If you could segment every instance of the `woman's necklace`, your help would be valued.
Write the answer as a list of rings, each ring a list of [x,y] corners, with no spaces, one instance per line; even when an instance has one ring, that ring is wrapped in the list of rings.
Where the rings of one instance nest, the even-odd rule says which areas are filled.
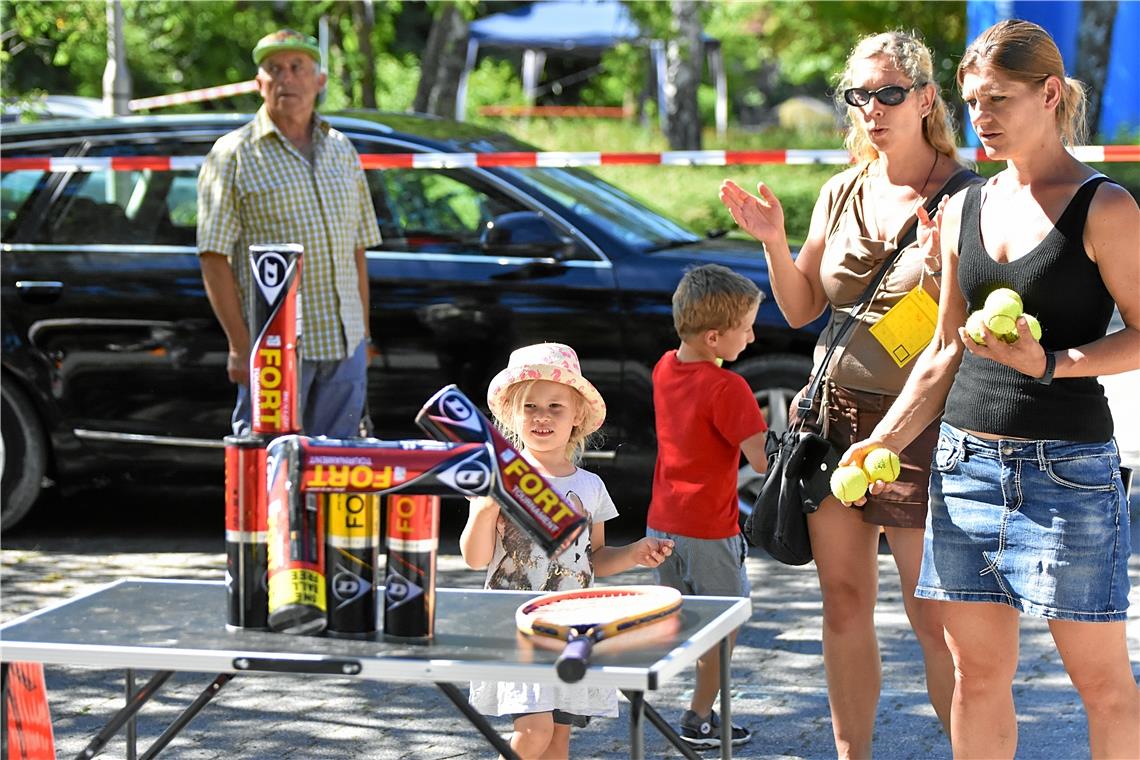
[[[932,178],[940,157],[938,151],[934,150],[934,158],[924,182],[917,190],[917,197],[913,206],[902,220],[904,224],[915,215],[926,199],[925,192]],[[886,216],[887,224],[881,224],[882,215],[878,213],[874,214],[875,223],[878,228],[876,238],[885,239],[885,230],[889,227],[898,226],[888,224],[896,219],[892,213]],[[880,171],[879,176],[885,178],[885,174],[880,164]]]

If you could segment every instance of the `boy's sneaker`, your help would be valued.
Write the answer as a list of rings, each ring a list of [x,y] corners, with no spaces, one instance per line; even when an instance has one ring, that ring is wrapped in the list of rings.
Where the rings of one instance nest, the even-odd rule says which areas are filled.
[[[702,748],[719,748],[721,744],[720,720],[716,711],[712,710],[709,716],[703,719],[691,710],[685,710],[680,720],[680,737],[691,746]],[[751,738],[751,732],[746,728],[733,724],[731,728],[731,742],[734,746],[748,742]]]

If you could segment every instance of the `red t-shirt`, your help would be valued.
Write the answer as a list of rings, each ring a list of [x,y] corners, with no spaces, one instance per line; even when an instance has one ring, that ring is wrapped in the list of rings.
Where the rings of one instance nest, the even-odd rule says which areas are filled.
[[[707,361],[681,362],[673,350],[666,353],[656,365],[652,377],[658,451],[647,525],[656,530],[701,539],[727,538],[739,533],[736,485],[740,459],[740,443],[768,428],[751,389],[742,377]]]

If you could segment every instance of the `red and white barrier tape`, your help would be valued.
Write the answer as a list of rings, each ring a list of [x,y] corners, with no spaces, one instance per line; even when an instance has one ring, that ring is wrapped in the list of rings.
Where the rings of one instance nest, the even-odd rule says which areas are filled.
[[[128,100],[128,108],[132,111],[150,109],[223,98],[253,92],[257,90],[256,80],[248,80],[242,82],[200,89],[182,92],[170,95]]]
[[[415,169],[441,169],[487,167],[581,167],[627,165],[710,166],[776,164],[792,165],[817,164],[845,165],[852,161],[846,150],[803,150],[789,149],[752,151],[671,151],[658,153],[544,152],[361,154],[360,159],[364,169],[408,168]],[[0,158],[0,171],[35,170],[58,172],[76,171],[81,172],[112,170],[125,171],[136,170],[172,171],[198,169],[204,160],[204,156],[122,156],[118,157],[22,157]],[[1115,145],[1111,146],[1078,146],[1069,151],[1079,160],[1087,162],[1140,162],[1140,145]],[[963,160],[981,162],[988,161],[981,148],[960,148],[957,153]]]

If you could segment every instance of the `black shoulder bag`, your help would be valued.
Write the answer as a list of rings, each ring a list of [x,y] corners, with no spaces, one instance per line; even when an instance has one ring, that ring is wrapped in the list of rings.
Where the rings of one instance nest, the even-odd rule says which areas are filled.
[[[868,303],[899,254],[915,240],[918,226],[916,221],[899,241],[895,251],[884,263],[850,312],[821,361],[814,369],[812,383],[797,404],[799,422],[780,435],[770,430],[765,445],[768,461],[767,475],[744,527],[744,535],[753,545],[758,546],[779,562],[790,565],[804,565],[813,559],[807,524],[807,514],[815,511],[825,496],[830,493],[830,475],[837,465],[840,454],[825,437],[807,427],[806,419],[813,408],[832,356],[856,322],[856,315],[861,307]],[[943,195],[952,194],[977,175],[964,170],[952,177],[944,187],[944,191],[933,196],[926,205],[927,213],[933,215]],[[820,419],[827,412],[821,408]]]

